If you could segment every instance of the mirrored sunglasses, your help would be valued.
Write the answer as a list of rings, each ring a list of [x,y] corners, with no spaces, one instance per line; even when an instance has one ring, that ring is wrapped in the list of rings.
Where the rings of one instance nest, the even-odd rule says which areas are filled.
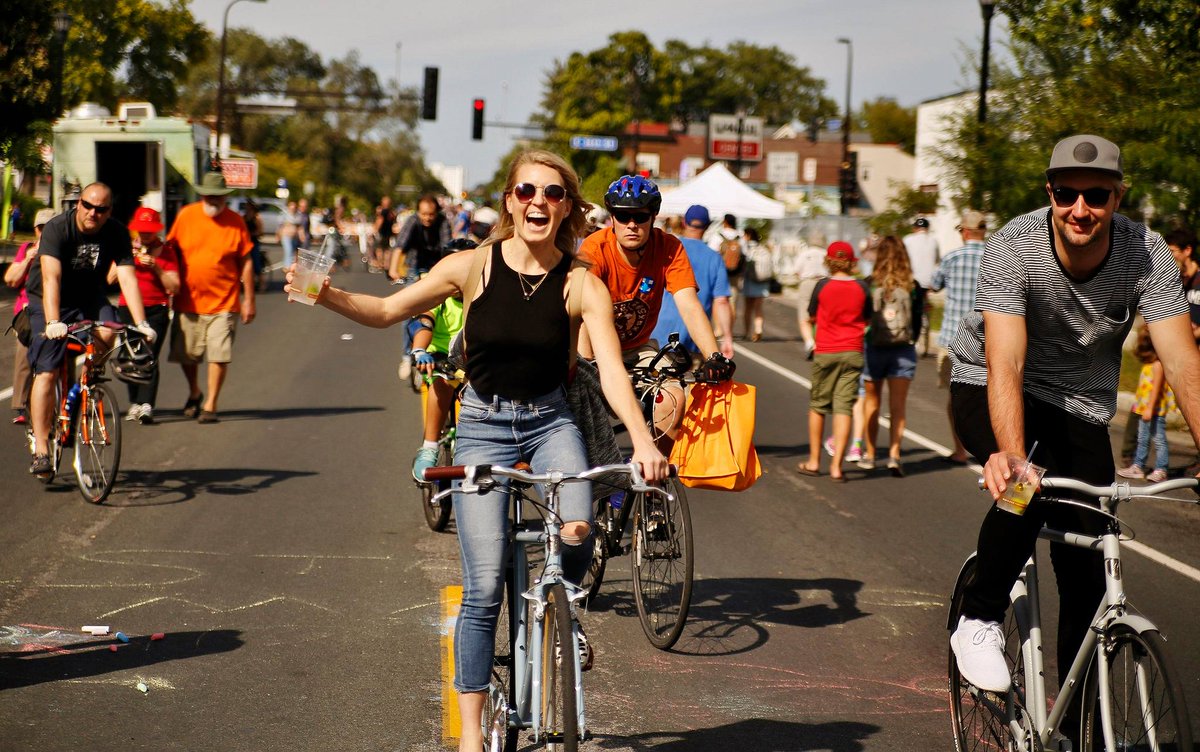
[[[541,186],[530,183],[520,183],[513,186],[512,193],[520,203],[529,203],[536,197],[537,191],[541,189],[544,197],[549,203],[558,204],[566,198],[566,190],[562,185],[552,184]]]

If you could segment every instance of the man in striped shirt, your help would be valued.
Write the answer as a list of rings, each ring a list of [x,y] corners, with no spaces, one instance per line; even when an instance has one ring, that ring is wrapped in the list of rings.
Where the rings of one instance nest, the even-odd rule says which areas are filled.
[[[1013,473],[1013,457],[1019,462],[1035,441],[1039,444],[1032,459],[1052,476],[1070,476],[1095,485],[1111,483],[1115,472],[1107,426],[1115,411],[1122,343],[1140,310],[1194,437],[1200,427],[1200,354],[1195,346],[1177,267],[1162,237],[1116,212],[1125,192],[1119,147],[1095,135],[1076,135],[1059,142],[1052,153],[1045,187],[1052,206],[1015,218],[987,241],[981,262],[975,307],[953,340],[952,404],[957,430],[968,450],[984,464],[984,481],[995,499],[1001,498]],[[1100,516],[1034,499],[1022,516],[993,506],[983,521],[979,536],[976,582],[965,590],[964,616],[950,639],[961,673],[983,690],[1005,691],[1010,683],[1000,630],[1012,585],[1033,550],[1042,524],[1095,535],[1103,531]],[[1105,589],[1101,553],[1054,543],[1050,547],[1061,599],[1057,661],[1061,675],[1067,671]]]

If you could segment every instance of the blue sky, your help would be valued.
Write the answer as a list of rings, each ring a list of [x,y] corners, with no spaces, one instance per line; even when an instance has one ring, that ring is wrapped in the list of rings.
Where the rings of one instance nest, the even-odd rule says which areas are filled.
[[[555,3],[533,0],[458,0],[450,3],[359,0],[349,3],[330,3],[325,0],[269,0],[265,3],[239,2],[229,12],[230,27],[249,27],[268,39],[289,36],[300,39],[329,61],[355,49],[384,82],[395,78],[398,64],[402,85],[420,87],[425,65],[440,67],[438,120],[420,124],[419,133],[427,161],[466,165],[469,185],[488,179],[518,132],[487,128],[483,142],[470,140],[471,103],[477,96],[487,100],[487,121],[524,122],[539,106],[546,71],[571,53],[603,47],[612,32],[634,29],[643,31],[657,46],[670,39],[722,47],[735,40],[780,47],[825,82],[827,95],[844,104],[847,56],[837,37],[850,37],[854,46],[852,98],[855,108],[864,100],[888,95],[906,106],[979,85],[976,74],[967,72],[969,55],[977,55],[982,34],[982,17],[977,0],[746,0],[719,2],[708,0],[615,0],[584,4],[565,0]],[[192,13],[218,35],[227,0],[192,0]],[[992,30],[993,60],[1005,41],[1002,17],[995,16]]]

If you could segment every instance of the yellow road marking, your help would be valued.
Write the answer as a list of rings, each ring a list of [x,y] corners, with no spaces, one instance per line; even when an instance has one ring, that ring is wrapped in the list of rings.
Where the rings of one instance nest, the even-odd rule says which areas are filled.
[[[461,722],[456,693],[453,686],[453,679],[455,674],[454,653],[454,628],[461,604],[462,594],[462,586],[447,586],[441,592],[441,626],[442,712],[443,740],[448,743],[453,743],[461,737]]]

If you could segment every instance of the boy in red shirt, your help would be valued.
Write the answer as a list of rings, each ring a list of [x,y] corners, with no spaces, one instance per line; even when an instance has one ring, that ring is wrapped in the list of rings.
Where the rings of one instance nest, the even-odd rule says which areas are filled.
[[[860,377],[864,366],[863,342],[865,329],[872,315],[871,297],[866,283],[853,276],[857,263],[853,247],[844,241],[835,241],[827,248],[825,264],[831,276],[817,282],[809,304],[809,317],[816,325],[809,421],[810,458],[798,465],[797,472],[809,476],[819,476],[821,443],[826,415],[833,412],[833,430],[834,450],[829,477],[835,482],[845,482],[841,466],[849,441],[853,406],[857,397]]]

